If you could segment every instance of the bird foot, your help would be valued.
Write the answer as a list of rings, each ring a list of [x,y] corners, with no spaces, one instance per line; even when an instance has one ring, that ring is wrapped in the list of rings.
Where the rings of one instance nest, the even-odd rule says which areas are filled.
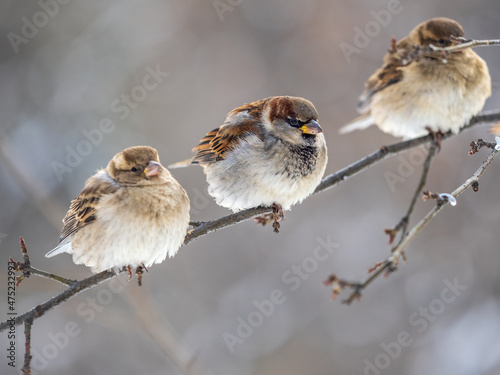
[[[271,207],[273,213],[269,213],[258,216],[253,219],[257,224],[261,224],[263,227],[271,222],[273,222],[272,226],[275,233],[279,233],[280,226],[279,222],[283,220],[285,216],[281,205],[274,203]]]
[[[135,273],[137,276],[138,286],[142,286],[142,276],[144,272],[144,271],[148,272],[148,270],[146,266],[145,266],[143,262],[141,265],[135,268]],[[130,281],[132,278],[132,267],[129,265],[128,264],[125,268],[125,269],[127,272],[129,277],[128,280]]]
[[[261,225],[264,226],[270,223],[273,219],[273,214],[269,213],[268,214],[264,214],[253,218],[253,219],[256,223]]]
[[[135,273],[137,276],[137,278],[138,286],[142,286],[142,278],[144,271],[148,272],[148,270],[143,263],[142,265],[137,267]]]
[[[438,153],[441,149],[442,139],[444,135],[441,131],[433,131],[430,127],[426,127],[426,129],[432,137],[433,138],[433,142],[436,147]]]
[[[285,216],[282,208],[280,204],[273,203],[272,207],[273,225],[272,224],[274,233],[279,233],[279,230],[280,226],[279,222],[283,220]]]

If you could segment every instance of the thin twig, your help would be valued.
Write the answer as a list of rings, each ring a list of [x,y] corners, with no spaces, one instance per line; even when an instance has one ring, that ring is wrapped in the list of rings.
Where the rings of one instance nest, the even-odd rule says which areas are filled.
[[[187,234],[183,245],[186,245],[192,241],[200,237],[217,230],[228,227],[233,225],[250,219],[258,215],[266,213],[271,212],[271,207],[257,207],[242,211],[217,219],[205,222],[201,222],[200,224]]]
[[[440,47],[430,44],[431,45],[421,46],[416,44],[409,48],[406,47],[398,49],[396,48],[395,39],[391,39],[391,44],[388,51],[392,58],[392,63],[398,66],[406,66],[420,59],[422,57],[439,58],[446,64],[446,56],[452,53],[467,49],[467,48],[479,46],[489,46],[500,45],[500,40],[474,40],[451,36],[451,40],[454,44],[447,47]]]
[[[432,45],[428,46],[434,51],[438,51],[455,52],[466,49],[472,47],[487,46],[500,45],[500,40],[467,40],[467,41],[454,45],[446,47],[440,47]],[[462,38],[455,38],[456,40],[460,40]]]
[[[427,177],[433,157],[434,157],[437,149],[437,144],[431,142],[426,159],[424,163],[419,183],[412,198],[411,202],[405,215],[396,226],[392,229],[386,229],[384,232],[390,236],[389,245],[393,245],[392,244],[398,232],[401,231],[401,241],[403,240],[407,233],[408,226],[410,221],[410,218],[417,200],[421,195],[423,188],[425,185]]]
[[[365,289],[376,279],[387,269],[390,269],[392,266],[391,262],[386,260],[378,265],[363,282],[358,283],[351,294],[346,300],[342,301],[343,305],[344,304],[350,305],[354,300],[359,300],[361,297],[361,291]]]
[[[189,226],[193,227],[194,228],[195,228],[203,224],[205,222],[194,221],[190,221],[189,224]]]
[[[65,278],[61,276],[50,273],[35,268],[31,266],[30,260],[26,244],[24,239],[20,236],[20,244],[21,252],[23,255],[23,262],[17,262],[13,259],[9,258],[10,262],[15,265],[17,271],[23,274],[17,277],[17,282],[16,286],[18,286],[24,278],[28,278],[32,275],[35,275],[61,283],[67,286],[70,286],[77,281]]]
[[[405,251],[407,247],[414,239],[419,232],[449,203],[446,200],[441,202],[438,202],[432,210],[413,228],[397,248],[393,250],[392,259],[389,259],[396,267],[401,256]],[[495,149],[490,152],[488,157],[481,165],[472,176],[454,191],[451,194],[455,199],[460,195],[476,181],[478,181],[487,168],[492,162],[499,151]]]
[[[22,373],[27,375],[31,375],[31,358],[32,360],[31,351],[31,329],[33,322],[33,318],[29,318],[25,320],[24,325],[25,343],[25,347],[24,364],[22,369]]]
[[[385,146],[364,158],[339,171],[324,178],[314,192],[319,193],[334,187],[344,181],[349,177],[353,176],[389,157],[396,155],[401,152],[412,149],[433,139],[432,135],[427,135],[418,138],[393,144],[389,146]],[[20,324],[30,317],[37,319],[45,313],[79,293],[117,275],[114,271],[108,270],[74,283],[66,290],[42,304],[21,315],[16,318],[16,325]],[[270,208],[262,207],[258,207],[243,211],[214,220],[202,223],[190,232],[186,237],[184,244],[185,245],[196,239],[219,229],[225,228],[264,213],[271,212]],[[500,110],[485,112],[471,119],[468,125],[464,126],[460,131],[461,132],[483,123],[492,123],[500,120]],[[0,333],[9,327],[9,322],[5,321],[0,324]],[[442,139],[446,139],[455,135],[447,132]]]
[[[469,155],[473,155],[478,152],[482,147],[486,147],[492,149],[493,149],[497,146],[496,142],[487,142],[482,139],[478,139],[477,141],[472,141],[470,144],[471,150],[470,148]]]
[[[392,254],[384,261],[378,264],[367,279],[365,281],[355,284],[356,286],[351,294],[343,303],[350,304],[355,300],[360,298],[360,294],[366,287],[383,273],[387,275],[395,270],[398,264],[400,259],[404,254],[408,246],[428,223],[449,203],[443,200],[438,202],[433,209],[429,211],[427,215],[417,224],[416,224],[408,234],[396,247],[392,249]],[[455,198],[462,194],[467,188],[474,185],[479,179],[493,160],[499,151],[495,149],[493,149],[486,160],[481,165],[471,177],[454,191],[450,194]],[[338,294],[335,290],[333,294]]]
[[[67,286],[70,286],[79,281],[73,280],[51,273],[46,272],[30,266],[31,267],[25,268],[33,275],[34,275],[51,280],[55,281]]]
[[[427,157],[424,163],[422,172],[420,180],[413,197],[407,212],[406,216],[409,222],[410,215],[412,214],[415,205],[418,198],[421,194],[426,182],[427,177],[429,172],[433,157],[436,155],[437,146],[433,141],[429,148]],[[402,237],[405,237],[407,230],[407,226],[405,226]]]

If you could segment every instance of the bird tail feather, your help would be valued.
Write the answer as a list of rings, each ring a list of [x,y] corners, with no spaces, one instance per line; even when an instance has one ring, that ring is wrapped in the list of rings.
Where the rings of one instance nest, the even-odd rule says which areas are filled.
[[[168,165],[167,169],[173,169],[186,167],[192,164],[192,158],[191,158],[189,159],[188,159],[181,161]]]
[[[355,130],[362,130],[374,125],[374,121],[372,116],[368,114],[366,114],[358,117],[350,122],[339,129],[339,133],[341,134],[345,134],[351,132]]]
[[[57,247],[48,252],[45,256],[46,258],[50,258],[59,254],[63,253],[67,253],[72,254],[71,244],[70,242],[65,240],[66,241],[61,242]]]

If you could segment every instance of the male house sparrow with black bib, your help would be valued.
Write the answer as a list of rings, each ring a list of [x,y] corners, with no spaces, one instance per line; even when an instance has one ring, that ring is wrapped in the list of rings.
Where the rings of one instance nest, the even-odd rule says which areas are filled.
[[[74,263],[87,265],[95,273],[111,268],[120,269],[124,267],[135,268],[140,277],[143,269],[155,263],[160,263],[168,256],[173,257],[182,244],[189,222],[189,198],[182,187],[160,163],[157,151],[153,148],[146,146],[129,147],[115,155],[106,168],[100,170],[86,181],[84,188],[78,197],[71,202],[70,208],[63,220],[64,225],[58,246],[45,255],[49,257],[65,252],[72,254]]]
[[[384,58],[384,65],[369,78],[359,99],[358,110],[361,114],[365,114],[340,129],[341,134],[357,129],[363,129],[375,124],[383,131],[397,137],[412,138],[424,135],[430,131],[445,133],[450,131],[456,134],[470,119],[481,111],[487,98],[491,95],[491,81],[487,65],[471,48],[449,53],[442,56],[438,53],[422,54],[408,64],[404,63],[399,57],[413,53],[415,46],[424,48],[432,45],[439,47],[451,46],[457,37],[464,37],[464,32],[460,24],[448,18],[434,18],[420,24],[413,29],[408,36],[400,40],[395,46],[395,51],[389,51]]]
[[[278,232],[280,220],[284,217],[283,210],[288,210],[295,204],[300,202],[313,193],[324,173],[327,161],[327,150],[324,136],[321,128],[317,121],[318,115],[314,105],[306,99],[288,96],[277,96],[260,100],[237,108],[230,112],[221,126],[208,133],[193,150],[197,154],[191,159],[168,167],[176,167],[199,163],[203,167],[208,183],[208,193],[215,198],[216,203],[235,212],[245,209],[260,206],[273,207],[273,224],[274,232]]]

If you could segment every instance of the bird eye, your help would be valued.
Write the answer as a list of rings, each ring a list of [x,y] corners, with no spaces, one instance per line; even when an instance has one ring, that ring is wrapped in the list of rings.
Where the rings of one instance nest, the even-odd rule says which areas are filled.
[[[444,44],[447,42],[442,38],[438,40],[438,43],[440,44]]]
[[[136,165],[130,168],[130,170],[131,172],[137,174],[135,175],[139,175],[144,171],[144,167],[142,165],[136,164]]]
[[[295,127],[299,125],[299,121],[296,117],[292,117],[288,119],[288,122],[290,125]]]

